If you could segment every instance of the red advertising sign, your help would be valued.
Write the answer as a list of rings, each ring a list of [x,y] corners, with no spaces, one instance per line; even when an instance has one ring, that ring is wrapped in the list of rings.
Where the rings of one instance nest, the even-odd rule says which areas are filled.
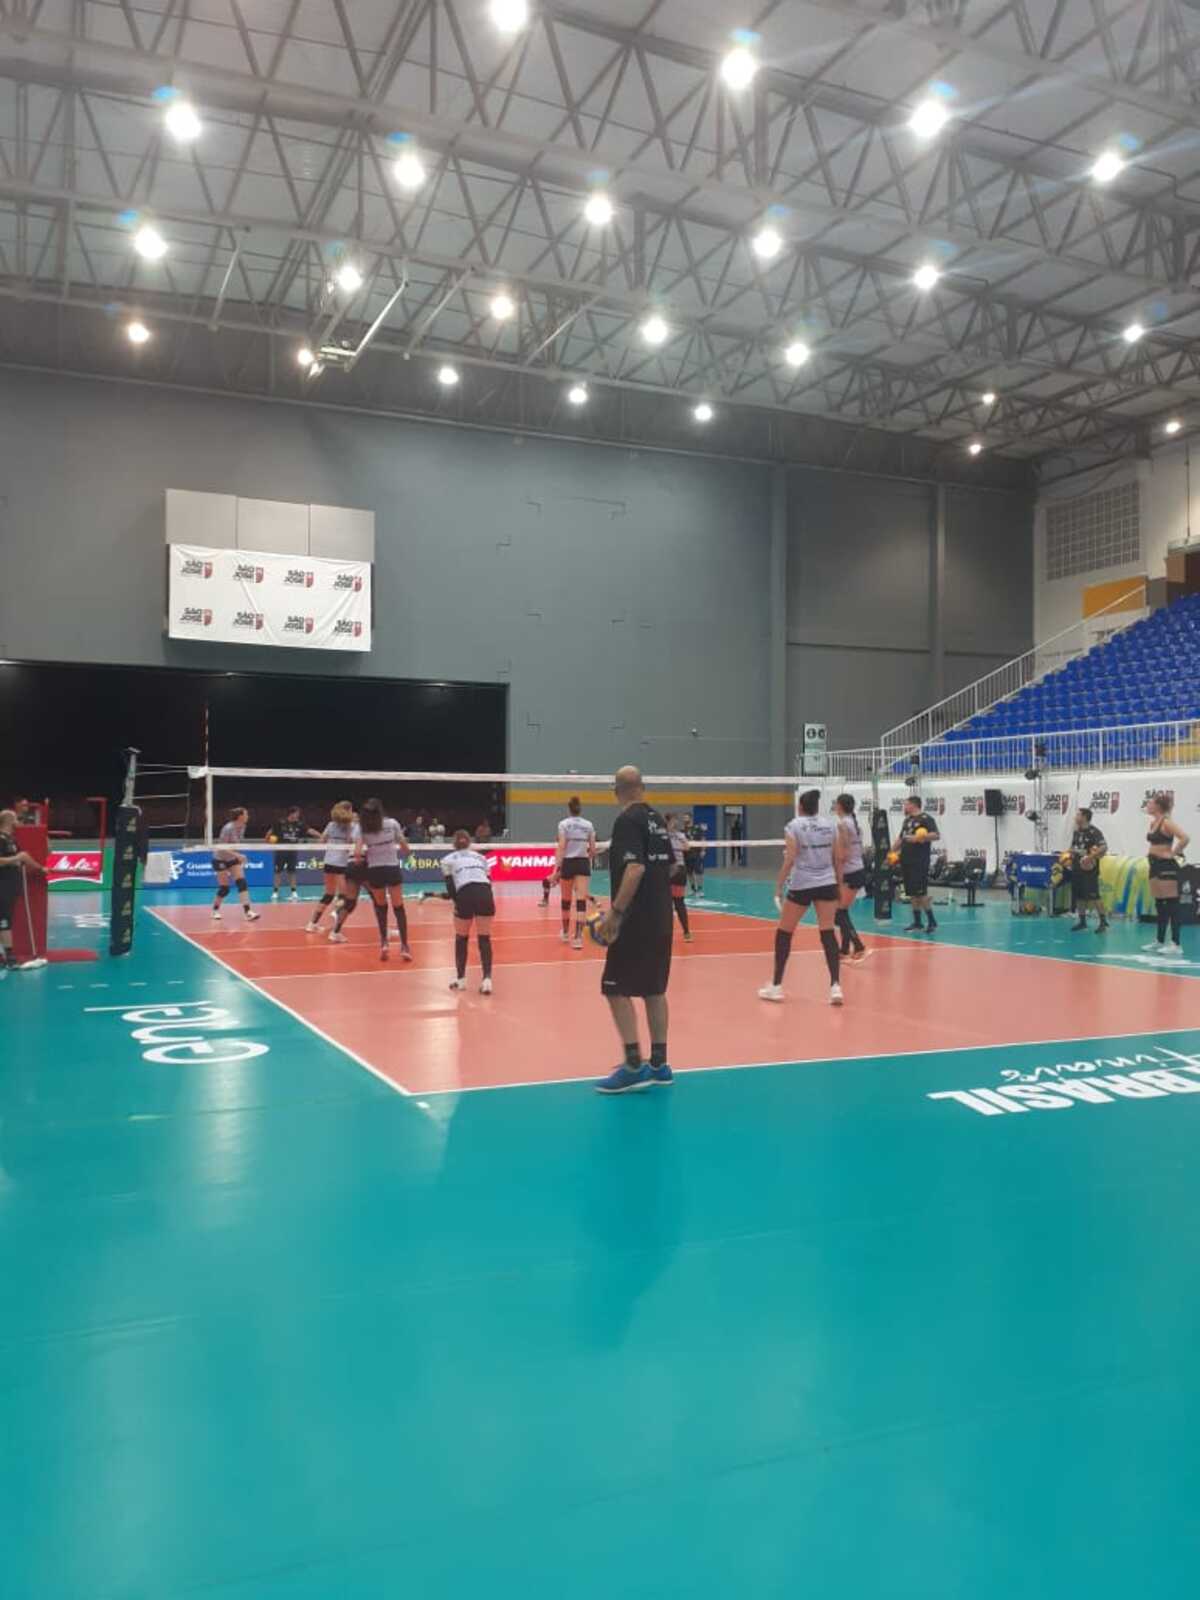
[[[50,850],[46,860],[47,878],[51,882],[67,879],[91,881],[100,884],[103,879],[103,859],[101,851],[76,851]]]
[[[485,852],[491,863],[491,877],[493,882],[540,881],[555,870],[556,854],[554,848],[541,848],[526,846],[493,845],[486,846]]]

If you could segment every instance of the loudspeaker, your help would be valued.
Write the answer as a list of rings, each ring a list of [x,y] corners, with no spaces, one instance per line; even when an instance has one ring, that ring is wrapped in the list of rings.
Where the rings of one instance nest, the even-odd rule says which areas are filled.
[[[984,790],[985,812],[988,817],[1002,817],[1005,813],[1004,800],[1002,790],[989,788]]]

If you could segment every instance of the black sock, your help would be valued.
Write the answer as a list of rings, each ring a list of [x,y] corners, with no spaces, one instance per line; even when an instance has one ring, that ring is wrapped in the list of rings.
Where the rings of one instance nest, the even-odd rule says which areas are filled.
[[[931,907],[926,910],[926,915],[928,927],[931,929],[935,928],[937,924],[932,911]]]
[[[406,910],[402,902],[393,906],[393,910],[402,945],[407,946],[408,940],[407,936],[408,930]]]
[[[1157,942],[1165,944],[1169,919],[1169,913],[1166,901],[1160,899],[1157,903]]]
[[[921,910],[913,905],[912,909],[913,925],[918,928],[923,926]]]
[[[467,965],[468,945],[469,941],[467,935],[455,935],[455,952],[456,972],[459,980],[464,979]]]
[[[625,1066],[631,1070],[638,1070],[642,1065],[642,1058],[639,1043],[625,1044]]]
[[[774,973],[773,982],[776,986],[782,984],[784,972],[790,955],[792,940],[792,933],[777,929],[775,935]]]
[[[492,941],[490,935],[479,935],[477,941],[482,967],[482,974],[485,979],[490,978],[492,969]]]
[[[819,933],[830,975],[831,984],[835,984],[839,981],[840,961],[837,937],[833,929],[824,929]]]
[[[372,901],[381,940],[386,945],[388,937],[388,925],[387,904],[386,900],[382,903]]]
[[[680,897],[673,900],[673,905],[675,913],[685,934],[690,932],[688,911],[684,899]]]
[[[1181,944],[1180,925],[1180,907],[1178,901],[1167,901],[1172,940],[1177,947]]]
[[[576,921],[575,932],[576,937],[582,937],[583,928],[587,913],[587,900],[578,898],[575,902]]]
[[[650,1058],[650,1064],[654,1067],[661,1067],[667,1064],[668,1054],[666,1041],[652,1043]]]

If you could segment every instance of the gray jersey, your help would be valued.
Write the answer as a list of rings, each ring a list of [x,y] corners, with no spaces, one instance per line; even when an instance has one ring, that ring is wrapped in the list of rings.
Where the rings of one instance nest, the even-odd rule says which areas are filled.
[[[800,891],[837,883],[837,878],[833,860],[833,852],[838,829],[833,817],[800,815],[789,822],[785,831],[795,846],[795,855],[788,883],[788,891]]]
[[[569,815],[558,824],[558,838],[563,848],[563,860],[569,860],[587,858],[595,841],[596,831],[593,824],[585,818]]]
[[[400,846],[406,843],[401,825],[393,818],[384,818],[378,832],[362,831],[362,840],[365,847],[367,867],[395,866],[399,864]]]
[[[863,871],[864,865],[862,838],[856,817],[839,817],[838,824],[841,835],[843,858],[842,864],[844,873],[848,874]]]
[[[457,891],[472,883],[490,883],[487,859],[476,850],[453,850],[442,859],[442,870],[444,875],[451,878]]]
[[[228,859],[235,852],[228,848],[222,850],[221,846],[235,847],[241,844],[245,832],[246,824],[245,820],[237,821],[226,821],[219,832],[219,842],[214,854],[220,859]]]
[[[673,864],[677,866],[684,864],[686,854],[689,847],[689,842],[686,834],[681,830],[677,828],[670,831],[668,835],[673,857]]]
[[[360,837],[358,825],[352,822],[344,823],[330,820],[321,837],[325,845],[324,864],[326,869],[339,870],[348,866],[354,849]]]

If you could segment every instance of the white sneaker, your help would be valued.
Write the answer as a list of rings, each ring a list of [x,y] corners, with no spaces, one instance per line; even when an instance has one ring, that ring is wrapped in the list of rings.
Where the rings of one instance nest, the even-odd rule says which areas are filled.
[[[869,947],[865,947],[857,951],[852,951],[847,957],[841,958],[853,966],[860,965],[871,957],[872,952]]]
[[[1160,954],[1169,947],[1165,944],[1161,944],[1155,939],[1141,947],[1144,951],[1156,954]]]
[[[1181,946],[1170,943],[1163,946],[1160,951],[1160,958],[1168,962],[1183,962],[1185,958]]]
[[[565,944],[570,942],[570,934],[565,930],[560,931],[560,942]]]
[[[768,1001],[779,1003],[784,1000],[784,991],[782,985],[770,983],[757,990],[759,998]]]
[[[830,993],[830,1005],[836,1007],[841,1007],[844,1003],[844,996],[841,985],[836,983],[831,986]]]
[[[279,894],[278,890],[273,890],[271,894],[271,900],[274,902],[279,900]]]
[[[214,908],[211,914],[213,920],[218,921],[222,920],[222,911],[218,908]]]
[[[479,992],[483,995],[491,995],[493,991],[493,987],[491,978],[484,978],[481,983]]]
[[[249,909],[244,911],[244,919],[248,922],[259,920],[259,913]]]
[[[348,942],[347,937],[342,933],[335,930],[331,930],[328,936],[329,942],[339,944]]]
[[[583,950],[583,942],[580,936],[576,935],[571,942],[571,948],[574,950]]]
[[[465,991],[467,988],[467,982],[465,978],[456,978],[449,983],[449,989],[452,991]]]
[[[413,953],[407,944],[401,946],[401,955],[403,960],[411,963],[414,959]]]
[[[315,933],[319,932],[319,925],[317,922],[310,920],[306,925],[304,931],[307,933]]]

